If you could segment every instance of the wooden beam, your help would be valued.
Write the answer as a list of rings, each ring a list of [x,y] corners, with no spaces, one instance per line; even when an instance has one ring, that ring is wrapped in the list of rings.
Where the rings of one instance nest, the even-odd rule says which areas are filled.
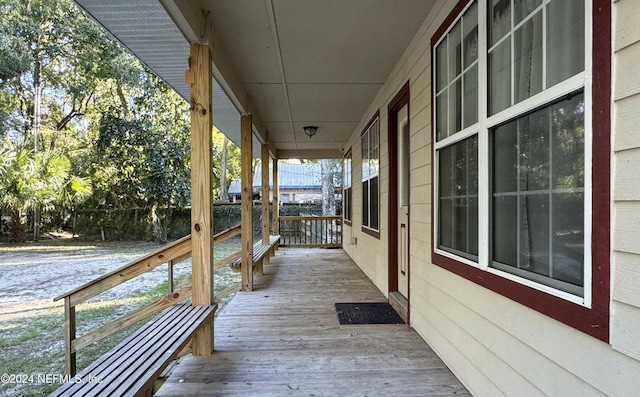
[[[199,44],[192,44],[189,64],[193,75],[193,82],[191,86],[191,96],[193,105],[191,111],[191,239],[192,261],[192,305],[197,306],[209,306],[214,304],[213,287],[213,223],[212,164],[212,75],[210,50],[208,46]],[[213,323],[208,323],[203,325],[195,335],[193,343],[193,355],[211,355],[213,348]]]
[[[274,235],[280,235],[279,226],[279,190],[278,167],[278,158],[276,157],[273,161],[273,186],[272,215],[273,219],[272,226]]]
[[[261,208],[262,212],[261,221],[261,228],[262,242],[265,246],[269,244],[269,187],[269,144],[262,144],[261,147]]]
[[[253,234],[252,215],[252,199],[253,193],[252,186],[253,182],[252,167],[252,118],[251,114],[246,114],[241,116],[241,231],[241,241],[242,261],[241,265],[242,281],[242,291],[253,291],[253,245],[252,238]]]

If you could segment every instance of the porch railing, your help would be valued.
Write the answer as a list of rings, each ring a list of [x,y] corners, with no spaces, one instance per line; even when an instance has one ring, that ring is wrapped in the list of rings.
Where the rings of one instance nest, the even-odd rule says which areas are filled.
[[[319,248],[337,248],[342,247],[342,216],[325,216],[303,215],[301,216],[283,216],[279,218],[280,246]]]
[[[73,376],[76,372],[76,354],[79,350],[156,313],[176,303],[191,297],[192,292],[190,275],[175,283],[174,272],[174,266],[179,263],[191,257],[191,236],[189,235],[167,245],[126,265],[55,298],[54,301],[64,300],[65,316],[64,336],[65,340],[65,367],[66,373]],[[76,336],[76,307],[84,302],[125,282],[157,268],[167,263],[168,293],[163,297],[127,313],[112,321],[102,326],[87,332],[81,336]],[[241,233],[239,225],[216,234],[213,238],[213,246]],[[221,268],[241,256],[240,250],[214,263],[214,270]],[[216,302],[240,289],[240,283],[236,283],[215,295]]]

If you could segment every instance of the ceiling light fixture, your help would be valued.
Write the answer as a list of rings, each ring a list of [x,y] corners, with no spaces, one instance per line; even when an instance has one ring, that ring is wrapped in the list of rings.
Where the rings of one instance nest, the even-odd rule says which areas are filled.
[[[318,127],[316,126],[304,126],[303,128],[306,135],[310,136],[308,137],[310,138],[314,135],[316,134]]]

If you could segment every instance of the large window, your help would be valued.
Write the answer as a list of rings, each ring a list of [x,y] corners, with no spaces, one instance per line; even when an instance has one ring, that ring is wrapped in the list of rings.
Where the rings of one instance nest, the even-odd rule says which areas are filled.
[[[345,156],[343,160],[343,217],[346,224],[351,224],[352,218],[352,159],[351,150],[349,150]]]
[[[435,198],[434,207],[434,262],[568,323],[566,306],[582,308],[581,317],[591,317],[590,309],[608,310],[608,303],[594,302],[608,294],[592,280],[609,278],[608,270],[591,264],[596,251],[609,245],[592,239],[592,224],[602,219],[590,212],[598,204],[608,205],[606,195],[591,195],[596,185],[608,194],[608,171],[605,182],[592,178],[592,170],[601,165],[608,170],[608,154],[602,157],[594,142],[597,134],[608,140],[608,110],[598,115],[591,111],[595,103],[608,104],[607,92],[592,91],[592,66],[598,56],[610,65],[609,43],[601,51],[591,49],[591,1],[541,0],[478,0],[461,2],[433,38]],[[586,324],[571,324],[603,340],[609,336]],[[607,72],[602,74],[604,87],[610,92],[610,81],[606,81]],[[603,131],[595,132],[594,123],[606,126]],[[610,9],[605,0],[592,0]],[[599,196],[606,197],[602,202],[594,202]],[[599,321],[608,321],[598,312]],[[596,95],[605,97],[598,103]]]
[[[363,231],[368,232],[376,237],[379,229],[379,116],[376,114],[364,131],[361,138],[362,154],[362,223]]]

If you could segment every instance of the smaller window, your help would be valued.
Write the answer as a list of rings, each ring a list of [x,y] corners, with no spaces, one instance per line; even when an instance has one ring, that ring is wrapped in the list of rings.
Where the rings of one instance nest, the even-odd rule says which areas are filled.
[[[376,114],[364,131],[361,138],[362,148],[362,223],[364,231],[373,230],[376,236],[379,229],[379,116],[376,112]]]
[[[343,216],[346,223],[350,224],[352,220],[352,155],[350,149],[345,156],[343,162]]]

